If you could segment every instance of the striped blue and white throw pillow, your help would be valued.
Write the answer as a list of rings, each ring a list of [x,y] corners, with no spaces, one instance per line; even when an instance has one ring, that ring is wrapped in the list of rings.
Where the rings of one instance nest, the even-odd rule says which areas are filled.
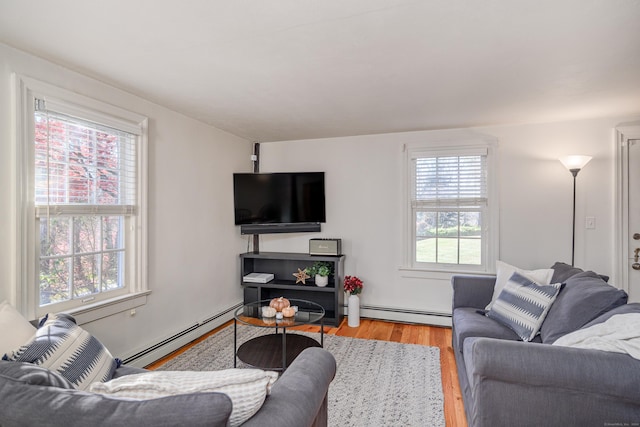
[[[94,382],[103,382],[111,379],[119,363],[98,340],[75,323],[75,319],[67,314],[48,314],[43,320],[32,338],[18,349],[5,355],[3,360],[32,363],[56,372],[65,378],[77,389],[86,390]]]
[[[551,306],[555,300],[562,286],[561,283],[541,285],[515,272],[510,278],[502,291],[486,315],[510,328],[524,341],[531,341],[538,332]]]

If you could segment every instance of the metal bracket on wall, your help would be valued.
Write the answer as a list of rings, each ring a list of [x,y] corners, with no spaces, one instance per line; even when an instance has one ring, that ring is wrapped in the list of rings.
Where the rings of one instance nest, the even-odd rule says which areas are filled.
[[[260,167],[260,142],[255,142],[253,146],[253,153],[252,157],[253,163],[253,173],[259,173]],[[254,234],[252,238],[253,246],[253,252],[257,254],[260,252],[259,247],[260,239],[259,234]]]

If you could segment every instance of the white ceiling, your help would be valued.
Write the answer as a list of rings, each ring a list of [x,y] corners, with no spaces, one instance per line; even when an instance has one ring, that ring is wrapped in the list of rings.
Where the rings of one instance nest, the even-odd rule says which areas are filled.
[[[98,79],[252,141],[271,141],[503,124],[552,121],[609,116],[632,116],[640,113],[640,0],[165,0],[0,0],[0,41]]]

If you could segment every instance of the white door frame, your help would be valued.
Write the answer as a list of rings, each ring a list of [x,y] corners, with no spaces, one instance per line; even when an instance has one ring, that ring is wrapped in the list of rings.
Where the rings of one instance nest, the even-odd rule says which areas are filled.
[[[628,260],[630,256],[629,237],[629,212],[628,208],[629,184],[629,171],[628,140],[640,139],[640,124],[635,125],[625,125],[616,127],[615,131],[616,167],[616,193],[615,191],[616,203],[615,221],[616,227],[616,257],[615,262],[617,277],[615,284],[616,284],[628,293],[629,291],[629,267]]]

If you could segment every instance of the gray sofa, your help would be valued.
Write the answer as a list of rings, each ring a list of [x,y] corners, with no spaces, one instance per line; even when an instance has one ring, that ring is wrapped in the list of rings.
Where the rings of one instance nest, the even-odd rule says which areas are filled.
[[[48,370],[26,363],[0,361],[0,427],[47,426],[81,427],[90,426],[134,426],[138,427],[189,426],[227,427],[232,407],[228,395],[217,393],[195,393],[142,401],[116,399],[64,387]],[[242,425],[249,427],[298,427],[327,425],[327,392],[336,370],[335,359],[328,351],[318,348],[308,348],[301,353],[275,383],[270,394],[259,411]],[[115,377],[145,371],[140,369],[123,366],[116,370]]]
[[[492,298],[496,276],[468,276],[460,275],[452,277],[453,295],[453,346],[468,425],[473,427],[520,426],[631,426],[640,424],[640,361],[626,354],[549,345],[557,339],[569,332],[603,322],[615,314],[640,313],[640,304],[627,304],[627,294],[609,285],[599,275],[555,263],[552,283],[565,283],[543,323],[539,335],[531,342],[524,342],[510,329],[485,315],[485,308]]]

